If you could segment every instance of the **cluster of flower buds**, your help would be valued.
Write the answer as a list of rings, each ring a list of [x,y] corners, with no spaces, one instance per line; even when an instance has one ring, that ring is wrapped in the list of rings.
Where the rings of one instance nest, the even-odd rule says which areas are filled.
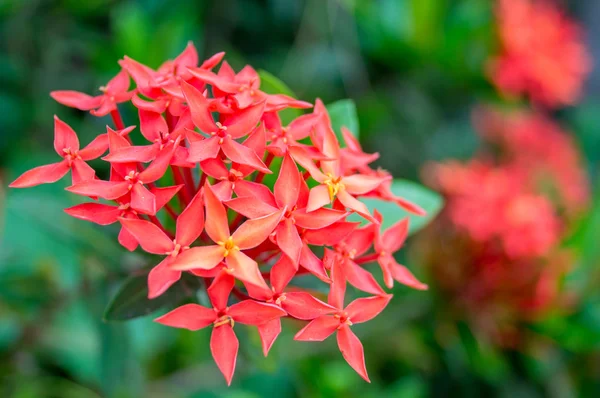
[[[197,50],[190,44],[180,56],[155,70],[127,57],[120,61],[121,71],[95,97],[72,91],[55,91],[51,95],[59,103],[100,116],[111,114],[114,125],[81,150],[76,132],[56,117],[54,147],[62,161],[29,170],[14,181],[11,187],[28,187],[57,181],[71,170],[72,184],[67,191],[95,200],[66,209],[70,216],[102,225],[120,223],[119,242],[130,251],[139,247],[163,258],[148,274],[149,299],[159,297],[181,278],[184,271],[204,280],[212,309],[196,304],[185,304],[156,319],[160,324],[193,330],[212,326],[211,353],[229,384],[233,375],[239,343],[233,330],[236,323],[258,326],[265,356],[281,330],[282,316],[311,322],[294,337],[304,341],[321,341],[337,331],[337,342],[345,360],[368,381],[362,346],[350,326],[372,319],[384,309],[392,297],[362,265],[378,261],[388,288],[396,281],[417,289],[426,289],[405,267],[397,263],[392,254],[400,249],[408,233],[408,218],[400,221],[386,231],[380,231],[381,214],[371,211],[358,198],[367,196],[394,202],[411,213],[423,214],[422,208],[392,194],[390,173],[368,167],[378,155],[364,153],[357,139],[345,128],[341,133],[346,145],[341,147],[324,104],[317,99],[314,109],[283,126],[278,112],[288,108],[309,109],[314,105],[283,95],[261,92],[259,74],[249,65],[237,73],[224,60],[217,72],[212,72],[225,55],[220,52],[199,65]],[[130,101],[138,110],[140,131],[147,144],[134,146],[130,136],[135,128],[124,126],[117,104]],[[313,274],[330,291],[326,303],[316,293],[287,285],[298,275]],[[110,163],[110,178],[102,180],[86,162],[106,154],[102,159]],[[370,295],[343,306],[346,283]],[[272,187],[264,183],[266,174],[279,174]],[[367,223],[347,221],[352,212],[360,215]],[[129,90],[130,78],[136,82],[136,89]]]
[[[532,101],[545,107],[553,108],[574,104],[580,98],[584,80],[591,70],[591,58],[585,46],[580,27],[563,13],[553,1],[539,0],[498,0],[496,8],[501,49],[501,53],[490,62],[489,72],[493,81],[500,91],[509,96],[527,95]]]

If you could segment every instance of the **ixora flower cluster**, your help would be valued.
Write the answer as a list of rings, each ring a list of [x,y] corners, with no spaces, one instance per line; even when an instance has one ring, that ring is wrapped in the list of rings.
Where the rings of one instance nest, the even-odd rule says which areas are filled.
[[[527,95],[534,102],[546,107],[553,108],[574,104],[580,97],[584,79],[591,70],[591,58],[584,46],[581,29],[550,1],[542,0],[499,0],[496,9],[499,28],[500,44],[503,51],[489,63],[489,72],[495,84],[502,93],[509,96]]]
[[[504,113],[493,109],[480,109],[476,114],[476,124],[488,147],[466,164],[455,161],[431,165],[424,171],[429,183],[444,193],[447,199],[447,206],[435,229],[423,237],[423,245],[428,247],[430,241],[445,241],[442,249],[435,253],[425,247],[423,251],[430,257],[423,262],[429,267],[437,285],[455,307],[466,314],[480,332],[486,334],[500,344],[511,346],[519,344],[518,322],[535,319],[549,309],[564,309],[572,304],[568,292],[561,290],[561,280],[570,269],[570,253],[560,245],[575,221],[584,213],[589,201],[589,182],[574,141],[552,121],[537,114],[526,111]]]
[[[71,170],[72,184],[67,191],[95,200],[101,198],[112,203],[90,201],[64,210],[71,216],[103,225],[121,223],[119,242],[130,251],[137,248],[164,257],[148,274],[149,299],[162,295],[187,272],[205,281],[212,308],[186,303],[155,320],[163,325],[194,330],[212,326],[211,353],[229,384],[233,375],[239,346],[234,330],[235,323],[258,326],[265,356],[281,331],[281,317],[310,321],[294,338],[303,341],[320,341],[337,332],[338,345],[346,361],[368,382],[362,346],[350,326],[375,318],[392,299],[362,264],[378,261],[387,287],[392,287],[394,280],[417,289],[427,288],[392,257],[400,249],[408,232],[408,219],[401,220],[386,231],[380,231],[381,215],[368,209],[358,198],[369,197],[394,202],[409,212],[424,215],[422,208],[392,194],[390,173],[368,167],[378,155],[364,153],[357,139],[346,128],[341,131],[346,146],[341,147],[324,104],[317,99],[314,109],[283,127],[279,113],[288,108],[310,109],[312,104],[280,94],[271,95],[261,91],[259,74],[249,65],[237,73],[223,60],[217,74],[212,71],[222,60],[222,52],[199,64],[196,49],[190,44],[180,56],[154,70],[125,56],[119,63],[123,69],[95,97],[72,91],[56,91],[51,94],[59,103],[100,116],[111,114],[115,125],[82,149],[75,131],[55,116],[54,148],[62,161],[27,171],[13,182],[10,187],[28,187],[57,181]],[[329,286],[329,297],[325,303],[306,290],[287,287],[294,276],[312,274]],[[147,145],[133,145],[130,136],[135,128],[124,126],[117,105],[129,101],[138,109],[140,132]],[[107,153],[102,159],[110,163],[110,179],[102,180],[86,162]],[[346,282],[369,295],[344,305]],[[267,174],[279,173],[272,189],[264,182]],[[346,219],[354,212],[367,221],[366,225]],[[158,186],[169,180],[171,173],[175,186]],[[129,91],[130,77],[137,87]],[[167,217],[174,228],[168,228]]]

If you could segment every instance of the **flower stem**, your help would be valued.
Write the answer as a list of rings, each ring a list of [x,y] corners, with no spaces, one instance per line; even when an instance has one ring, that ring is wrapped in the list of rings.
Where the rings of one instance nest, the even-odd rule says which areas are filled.
[[[175,166],[171,165],[171,168],[176,185],[184,185],[185,187],[179,191],[177,195],[180,201],[182,208],[185,208],[191,200],[187,186],[184,181],[184,179],[179,168]]]
[[[125,128],[122,118],[118,109],[118,108],[110,112],[111,116],[116,129],[121,130]]]

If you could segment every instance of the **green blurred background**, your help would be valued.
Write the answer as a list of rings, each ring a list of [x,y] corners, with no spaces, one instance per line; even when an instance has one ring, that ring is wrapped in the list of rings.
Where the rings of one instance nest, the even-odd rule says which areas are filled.
[[[443,323],[444,303],[433,290],[419,293],[397,285],[394,299],[381,317],[355,329],[365,346],[367,365],[373,384],[365,384],[342,359],[333,338],[321,344],[296,343],[291,338],[299,326],[288,322],[268,358],[263,358],[255,330],[239,328],[242,343],[233,385],[228,389],[209,355],[207,329],[194,333],[166,328],[152,323],[150,317],[126,323],[103,323],[102,310],[126,275],[144,260],[137,254],[128,253],[116,243],[116,228],[100,228],[68,217],[61,209],[78,202],[64,192],[62,183],[6,193],[5,186],[21,172],[52,160],[52,114],[57,114],[76,129],[86,143],[111,121],[62,107],[49,98],[49,91],[68,88],[91,93],[119,70],[116,61],[126,55],[154,67],[178,54],[191,39],[204,57],[226,50],[228,60],[237,70],[248,63],[277,75],[303,100],[323,99],[326,103],[349,97],[357,103],[364,149],[382,153],[378,165],[390,170],[395,176],[417,181],[425,161],[470,157],[479,143],[470,121],[473,105],[498,98],[483,74],[485,60],[498,48],[490,0],[222,0],[208,1],[0,0],[0,167],[3,235],[0,245],[0,397],[168,397],[397,397],[464,396],[540,397],[600,396],[600,297],[589,283],[581,307],[567,317],[553,317],[527,327],[537,336],[528,352],[504,350],[474,336],[465,322]],[[600,84],[594,71],[581,105],[556,113],[556,118],[570,127],[584,152],[593,183],[596,179],[600,157]],[[572,278],[599,281],[594,272],[599,259],[600,201],[592,209],[569,244],[580,248],[580,273]],[[561,2],[588,26],[591,52],[597,49],[599,6],[597,1]],[[419,263],[410,265],[428,283]],[[124,120],[133,120],[134,112],[124,108]]]

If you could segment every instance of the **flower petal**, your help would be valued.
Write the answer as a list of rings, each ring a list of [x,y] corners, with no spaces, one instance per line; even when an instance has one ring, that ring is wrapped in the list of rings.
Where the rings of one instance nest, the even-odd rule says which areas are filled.
[[[248,134],[256,127],[262,116],[264,111],[265,103],[262,102],[246,108],[238,112],[232,114],[225,118],[222,124],[227,127],[227,134],[231,136],[234,139],[240,138]]]
[[[93,140],[85,147],[79,151],[79,155],[83,161],[87,161],[95,159],[99,157],[108,150],[108,134],[101,134]]]
[[[64,157],[65,155],[64,149],[69,149],[72,151],[79,151],[79,141],[77,136],[74,130],[67,124],[61,120],[56,116],[54,116],[54,147],[56,152],[59,156]]]
[[[227,207],[244,216],[251,219],[263,217],[275,212],[279,209],[271,206],[255,196],[247,196],[245,197],[238,197],[224,202]]]
[[[166,258],[151,270],[148,276],[148,298],[153,299],[161,295],[171,286],[181,278],[181,271],[176,271],[167,266],[171,258]]]
[[[156,198],[143,184],[135,183],[131,191],[131,207],[136,210],[145,214],[155,215],[157,210],[156,205]]]
[[[189,155],[187,160],[191,162],[201,162],[208,159],[213,159],[217,157],[221,148],[218,137],[214,136],[203,140],[197,141],[191,143],[189,149]]]
[[[246,283],[254,285],[260,289],[267,289],[269,288],[262,276],[256,262],[241,251],[233,250],[226,258],[226,263],[231,272],[234,277]]]
[[[311,212],[321,208],[331,203],[331,199],[328,187],[325,185],[318,185],[310,190],[309,195],[308,204],[306,210],[309,212]]]
[[[366,368],[364,356],[364,350],[360,341],[347,325],[345,325],[338,330],[337,337],[338,346],[344,358],[351,367],[365,380],[370,383]]]
[[[372,319],[382,312],[392,298],[391,294],[388,295],[368,297],[364,298],[359,298],[350,303],[345,309],[353,324],[366,322]]]
[[[286,311],[274,304],[263,303],[252,300],[245,300],[231,306],[226,314],[230,315],[236,322],[243,324],[257,326],[281,317],[287,315]]]
[[[176,257],[169,266],[175,270],[207,269],[211,269],[218,265],[223,260],[224,250],[222,246],[212,245],[210,246],[202,246],[190,248],[190,249],[183,252]]]
[[[218,127],[216,125],[209,109],[210,103],[206,97],[197,89],[185,81],[181,83],[181,88],[189,107],[194,125],[199,128],[203,132],[209,134],[218,131]]]
[[[342,220],[348,213],[346,212],[325,208],[321,208],[308,213],[304,209],[295,211],[293,214],[294,219],[299,227],[307,229],[319,229],[330,226],[336,222]]]
[[[261,341],[264,356],[266,357],[276,339],[281,332],[281,320],[278,318],[264,324],[258,326],[258,330]]]
[[[279,223],[276,229],[276,238],[277,244],[284,253],[291,259],[293,263],[297,265],[299,261],[303,245],[303,243],[296,227],[292,220],[288,218]]]
[[[323,341],[337,330],[340,325],[340,320],[332,316],[324,315],[313,320],[309,323],[295,335],[294,340],[301,341]]]
[[[208,289],[207,288],[207,293],[214,308],[220,311],[225,310],[227,306],[229,296],[234,286],[235,282],[234,277],[227,272],[221,271],[215,278]]]
[[[202,192],[198,191],[192,200],[179,216],[178,216],[176,224],[176,235],[177,243],[183,246],[188,246],[194,242],[201,234],[204,228],[204,205],[202,197]]]
[[[222,373],[228,385],[230,386],[235,369],[238,350],[239,346],[239,342],[230,324],[226,324],[214,328],[211,335],[210,347],[212,355],[218,367]]]
[[[84,196],[91,196],[100,197],[109,200],[114,200],[128,193],[129,191],[129,182],[125,181],[121,182],[98,180],[88,180],[71,186],[66,188],[67,191]]]
[[[211,186],[207,183],[203,188],[204,196],[204,200],[206,208],[206,214],[205,229],[210,238],[215,242],[224,242],[228,240],[230,236],[229,224],[226,210],[222,203],[214,193]]]
[[[339,310],[336,308],[317,299],[308,293],[306,292],[290,292],[285,294],[285,300],[282,301],[282,308],[287,311],[289,315],[297,319],[308,320],[314,319],[320,316],[330,314]]]
[[[52,183],[57,181],[67,174],[70,169],[69,163],[65,160],[60,162],[47,165],[39,166],[25,172],[11,183],[8,187],[15,188],[25,188],[47,183]]]
[[[57,91],[53,91],[49,94],[54,100],[61,104],[69,107],[78,109],[83,111],[87,111],[96,108],[100,106],[102,100],[102,96],[98,96],[94,97],[80,92],[69,90],[59,90]]]
[[[64,211],[71,216],[79,219],[89,221],[101,225],[108,225],[116,222],[118,217],[122,211],[116,206],[98,203],[84,203],[65,209]]]
[[[279,175],[279,177],[275,183],[274,188],[274,192],[277,203],[280,207],[286,206],[291,209],[297,202],[300,190],[301,178],[302,178],[295,163],[288,153],[286,154],[283,159]]]
[[[125,228],[131,233],[146,252],[154,254],[159,254],[163,255],[172,250],[173,250],[173,242],[158,226],[148,221],[139,219],[127,218],[119,218],[119,220],[123,226]]]
[[[162,115],[162,114],[145,110],[139,109],[138,114],[140,122],[140,129],[142,134],[148,141],[153,143],[157,140],[161,140],[162,134],[167,134],[169,131],[166,121]]]
[[[194,331],[201,329],[213,323],[216,319],[216,313],[211,309],[195,304],[185,304],[154,320],[156,322],[168,326],[178,328],[182,328]]]
[[[253,150],[237,142],[230,138],[226,138],[221,146],[223,152],[227,157],[227,158],[236,163],[249,166],[257,170],[267,174],[273,174]]]
[[[273,232],[275,228],[279,223],[283,215],[283,210],[279,210],[275,212],[263,217],[248,220],[245,222],[233,233],[232,238],[236,246],[243,250],[254,248],[266,240],[269,235]]]

